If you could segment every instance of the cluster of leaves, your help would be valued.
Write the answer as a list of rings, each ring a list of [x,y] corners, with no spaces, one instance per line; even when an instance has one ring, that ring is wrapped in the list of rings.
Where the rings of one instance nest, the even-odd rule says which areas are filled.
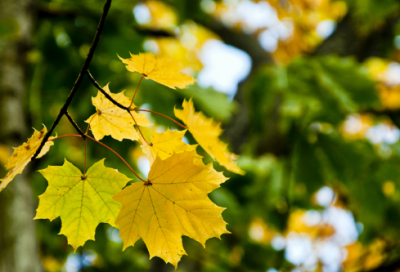
[[[396,129],[386,114],[395,113],[400,104],[398,87],[385,82],[385,71],[389,63],[399,60],[397,51],[393,45],[393,38],[399,34],[398,22],[394,33],[383,23],[399,10],[397,1],[378,2],[374,1],[346,0],[347,10],[343,10],[343,1],[324,1],[290,0],[287,7],[282,1],[268,0],[269,4],[277,10],[279,19],[291,18],[294,26],[293,36],[279,41],[276,51],[271,54],[278,63],[285,62],[285,66],[271,64],[252,70],[246,86],[237,94],[240,108],[246,103],[250,117],[245,140],[232,142],[235,147],[244,150],[240,164],[248,175],[242,176],[235,175],[223,187],[210,193],[210,198],[221,207],[228,207],[223,216],[232,233],[220,241],[213,239],[208,240],[206,252],[194,240],[183,238],[188,257],[183,258],[179,269],[183,271],[267,271],[270,267],[280,271],[289,271],[297,266],[284,257],[287,251],[270,246],[274,235],[283,235],[293,231],[312,238],[319,227],[293,227],[292,217],[303,218],[298,209],[324,211],[313,200],[314,193],[322,186],[330,186],[335,192],[338,207],[351,211],[356,222],[361,222],[364,228],[359,237],[360,241],[346,247],[348,254],[343,264],[344,271],[364,271],[397,259],[400,197],[399,144],[372,143],[364,136],[376,124],[390,124],[394,133]],[[137,29],[132,14],[132,1],[112,1],[116,13],[111,12],[102,36],[107,42],[98,47],[91,66],[92,73],[105,80],[111,76],[113,91],[139,82],[139,73],[128,78],[122,73],[123,65],[114,56],[118,52],[150,50],[146,45],[156,41],[159,55],[169,54],[197,72],[201,65],[196,55],[207,37],[202,36],[198,22],[212,30],[199,6],[212,1],[139,1],[138,5],[146,5],[152,14],[148,29]],[[33,125],[39,128],[41,120],[49,124],[64,92],[65,82],[72,82],[88,47],[86,37],[92,34],[100,9],[95,2],[70,1],[64,2],[46,0],[49,6],[72,11],[75,21],[58,13],[41,17],[35,35],[35,49],[30,56],[33,72],[28,105]],[[375,84],[367,74],[365,68],[352,58],[324,57],[312,54],[306,58],[292,59],[312,50],[322,41],[315,33],[315,26],[325,19],[336,21],[347,12],[347,18],[355,15],[356,20],[344,28],[349,29],[358,24],[357,32],[344,40],[357,44],[356,33],[364,37],[375,28],[387,34],[389,43],[383,48],[375,45],[381,36],[368,40],[373,46],[373,55],[388,58],[379,73],[379,101]],[[83,258],[89,252],[95,252],[97,259],[87,271],[141,270],[168,271],[170,267],[159,264],[156,257],[149,263],[144,243],[140,241],[120,254],[122,244],[114,239],[115,229],[101,223],[96,232],[96,242],[86,242],[84,249],[74,256]],[[229,121],[234,103],[227,103],[223,94],[193,85],[184,90],[170,91],[164,85],[144,80],[135,101],[137,105],[148,103],[153,108],[170,116],[174,114],[173,106],[181,103],[184,97],[192,97],[195,107],[220,121]],[[59,231],[60,219],[50,224],[41,220],[37,222],[43,264],[48,271],[60,271],[70,250],[65,244],[65,237],[53,235]],[[77,138],[52,146],[52,154],[41,161],[53,165],[61,161],[60,153],[76,165],[83,165],[84,154],[81,139]],[[115,148],[123,157],[136,160],[143,155],[137,141],[131,143],[125,140],[123,145],[116,143]],[[93,113],[86,104],[74,100],[70,112],[73,116],[89,116]],[[236,35],[243,24],[232,31],[226,30],[233,39],[226,39],[220,34],[224,41],[240,48],[240,41],[252,42]],[[348,114],[362,121],[362,129],[355,133],[346,130]],[[34,192],[40,195],[45,189],[45,180],[38,174],[32,174]],[[251,238],[250,229],[265,223],[263,242]],[[88,160],[103,158],[106,149],[88,148]],[[160,133],[154,132],[150,139],[149,129],[142,127],[142,132],[153,144],[162,142]],[[83,81],[80,95],[82,100],[89,101],[90,89],[89,81]],[[71,133],[72,127],[62,119],[57,131],[63,135]],[[168,127],[170,121],[154,114],[149,121]],[[229,5],[236,5],[237,1],[213,1],[216,5],[216,12]],[[153,148],[144,142],[136,129],[134,133],[144,147],[143,152],[149,156]],[[177,132],[171,130],[168,138],[182,138],[185,130]],[[351,45],[338,55],[352,56]],[[332,38],[344,33],[340,22]],[[341,43],[329,43],[331,53],[340,47]],[[180,140],[175,142],[181,148],[194,150]],[[168,157],[171,151],[167,140],[163,149]],[[322,237],[316,235],[316,240],[333,238],[330,232]],[[101,142],[108,144],[112,142],[111,137],[104,137]],[[186,132],[189,143],[195,143],[192,135]],[[132,114],[139,123],[138,111],[132,110]],[[246,126],[242,120],[234,119],[234,123]],[[163,28],[170,25],[170,15],[174,15],[172,27]],[[252,34],[258,36],[265,29],[259,29]],[[158,152],[159,157],[164,161],[164,152]],[[192,48],[195,39],[183,39],[196,36],[196,45]],[[107,157],[107,165],[116,163]],[[154,162],[157,155],[151,155],[150,162]],[[370,52],[364,48],[359,48],[358,52]],[[252,49],[241,48],[251,55]],[[319,259],[318,271],[324,261]],[[134,125],[132,117],[126,121]],[[39,107],[50,103],[51,107]],[[123,165],[114,167],[123,170]],[[261,4],[266,1],[252,1]],[[299,269],[305,269],[301,263]]]
[[[96,163],[86,171],[86,160],[83,173],[66,159],[63,166],[51,166],[39,172],[47,179],[49,186],[41,196],[35,219],[54,219],[60,216],[62,223],[61,233],[68,237],[68,242],[75,250],[89,240],[94,240],[95,232],[99,223],[107,223],[120,230],[120,235],[124,242],[124,248],[134,244],[141,237],[149,249],[150,257],[157,256],[176,266],[182,255],[186,254],[182,244],[182,235],[189,236],[204,245],[210,237],[218,237],[228,232],[221,214],[224,209],[216,205],[208,198],[208,194],[226,180],[222,173],[216,171],[211,163],[204,165],[202,157],[195,152],[197,145],[188,145],[182,141],[187,129],[208,154],[228,170],[241,174],[245,174],[236,164],[237,157],[227,151],[227,145],[218,140],[222,131],[220,125],[194,109],[192,100],[184,101],[182,110],[175,109],[175,115],[186,124],[184,131],[154,132],[149,143],[139,128],[151,125],[144,114],[140,114],[133,102],[136,92],[131,99],[125,96],[123,91],[116,94],[112,93],[107,86],[99,89],[98,95],[91,100],[97,111],[85,121],[90,124],[84,135],[63,135],[49,139],[40,151],[39,158],[47,153],[55,139],[71,136],[82,137],[86,142],[88,138],[103,145],[98,141],[108,136],[120,141],[124,139],[139,141],[151,164],[151,169],[147,179],[142,179],[130,168],[141,181],[126,186],[131,179],[114,169],[104,166],[104,159]],[[191,76],[181,73],[183,67],[176,61],[166,58],[158,58],[150,53],[141,53],[122,60],[130,72],[139,72],[143,78],[151,79],[170,88],[183,88],[195,81]],[[14,151],[7,166],[10,171],[1,181],[0,191],[24,168],[39,149],[47,131],[46,126],[41,132],[36,131],[28,141]],[[94,139],[88,135],[90,125]]]

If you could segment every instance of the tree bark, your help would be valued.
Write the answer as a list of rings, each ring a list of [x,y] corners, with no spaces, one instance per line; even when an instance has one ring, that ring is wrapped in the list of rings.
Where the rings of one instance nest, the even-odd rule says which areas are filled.
[[[23,102],[24,93],[26,84],[26,69],[27,63],[26,58],[31,35],[32,17],[29,11],[29,0],[0,0],[0,23],[18,26],[16,31],[0,41],[0,122],[1,126],[0,135],[0,144],[11,146],[17,146],[26,140],[26,123]],[[24,272],[37,272],[42,271],[38,251],[35,224],[33,220],[35,207],[31,188],[26,176],[27,168],[24,173],[16,177],[0,194],[0,272],[9,272],[13,271]],[[0,176],[4,176],[6,172],[0,168]]]

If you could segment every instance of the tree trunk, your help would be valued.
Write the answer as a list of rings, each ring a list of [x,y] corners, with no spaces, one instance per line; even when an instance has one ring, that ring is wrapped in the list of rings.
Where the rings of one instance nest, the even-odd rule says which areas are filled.
[[[32,22],[32,18],[29,12],[29,0],[0,0],[0,23],[12,32],[0,38],[0,144],[11,146],[17,146],[26,140],[26,124],[23,99],[26,82],[27,51],[30,40]],[[38,248],[34,221],[33,220],[35,207],[31,188],[27,178],[27,168],[24,173],[16,177],[0,194],[0,272],[38,272],[42,270],[38,254]],[[0,177],[4,176],[6,172],[0,168]]]

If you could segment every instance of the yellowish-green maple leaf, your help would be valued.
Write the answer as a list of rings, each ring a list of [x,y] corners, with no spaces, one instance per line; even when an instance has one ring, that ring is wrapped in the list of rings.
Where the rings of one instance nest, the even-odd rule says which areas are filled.
[[[167,131],[160,133],[153,131],[151,138],[151,146],[146,143],[142,144],[143,151],[146,155],[150,162],[152,164],[157,156],[158,156],[163,160],[169,157],[174,153],[179,153],[185,151],[190,151],[196,149],[197,145],[189,145],[183,142],[182,140],[186,130],[182,131],[170,131],[168,128]]]
[[[111,198],[112,196],[121,190],[130,179],[115,169],[104,167],[104,159],[94,164],[84,176],[80,170],[66,160],[63,166],[51,166],[39,172],[47,179],[49,184],[44,194],[38,197],[40,200],[35,219],[48,219],[52,220],[60,216],[62,224],[60,234],[67,236],[68,242],[75,250],[82,245],[88,240],[94,240],[95,230],[100,222],[108,223],[114,226],[115,219],[122,205]]]
[[[122,208],[115,222],[120,230],[120,236],[123,240],[125,248],[134,244],[141,237],[145,243],[150,253],[150,258],[157,256],[172,264],[176,267],[182,255],[186,255],[182,242],[182,235],[193,238],[204,246],[207,239],[220,236],[225,233],[229,233],[226,229],[226,224],[221,215],[224,209],[214,204],[208,197],[208,193],[219,187],[226,179],[223,174],[214,170],[212,164],[206,165],[194,162],[196,155],[195,151],[187,151],[170,156],[164,160],[157,157],[151,167],[147,183],[140,182],[131,184],[113,197],[122,204]]]
[[[89,123],[93,134],[96,140],[100,140],[105,136],[109,135],[115,139],[121,141],[124,139],[137,140],[141,137],[134,127],[134,121],[132,117],[133,116],[139,126],[147,126],[151,125],[147,119],[145,114],[139,114],[133,111],[132,110],[131,115],[125,110],[120,108],[114,104],[99,91],[96,97],[92,97],[92,103],[96,108],[97,112],[88,118],[85,122]],[[108,85],[103,88],[114,100],[127,107],[131,104],[131,99],[125,96],[123,91],[116,94],[110,92]],[[136,107],[133,103],[130,109],[134,109]]]
[[[195,79],[191,76],[181,73],[182,69],[184,68],[182,64],[172,59],[164,57],[158,57],[150,53],[140,53],[136,55],[131,54],[131,58],[125,59],[119,57],[126,66],[127,70],[133,72],[139,72],[144,77],[150,79],[173,89],[176,87],[183,89],[186,86],[194,83]]]
[[[227,151],[227,145],[218,139],[222,132],[220,124],[215,122],[211,119],[206,117],[203,113],[195,111],[192,99],[188,101],[184,100],[183,105],[183,110],[174,109],[175,116],[184,122],[193,136],[203,149],[214,159],[227,169],[238,174],[244,174],[245,172],[238,167],[236,163],[237,155],[231,153]]]
[[[13,180],[16,175],[21,173],[38,149],[42,140],[47,132],[47,128],[45,127],[40,131],[34,129],[34,133],[31,138],[29,138],[27,142],[16,148],[15,147],[13,153],[9,159],[6,168],[8,170],[10,170],[3,179],[0,179],[0,192]],[[37,158],[44,156],[49,150],[54,143],[52,141],[45,143],[42,149]]]

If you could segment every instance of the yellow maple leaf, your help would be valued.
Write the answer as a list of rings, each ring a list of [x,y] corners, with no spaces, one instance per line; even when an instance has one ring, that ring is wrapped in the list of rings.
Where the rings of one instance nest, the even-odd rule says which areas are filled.
[[[92,98],[92,103],[96,108],[97,112],[88,118],[85,122],[89,123],[93,134],[96,140],[100,140],[105,136],[109,135],[115,139],[121,141],[124,139],[137,140],[141,137],[134,127],[134,122],[132,117],[133,116],[139,126],[147,126],[151,125],[144,114],[139,114],[131,110],[131,116],[127,111],[116,106],[99,91],[97,96]],[[131,99],[125,96],[123,91],[116,94],[110,92],[108,85],[102,88],[116,101],[123,105],[128,107],[131,103]],[[133,103],[130,109],[134,109],[136,107]]]
[[[151,18],[149,22],[145,24],[154,29],[163,29],[173,31],[177,24],[178,19],[177,18],[177,14],[175,10],[170,6],[160,1],[147,1],[142,4],[146,5],[151,15]]]
[[[40,132],[34,129],[34,133],[31,138],[29,138],[27,142],[16,148],[15,147],[13,153],[9,159],[5,169],[10,170],[3,179],[0,179],[0,192],[13,180],[16,175],[21,173],[29,162],[38,149],[43,139],[47,132],[47,128],[45,126]],[[52,141],[46,143],[43,147],[37,158],[44,156],[49,150],[54,143]]]
[[[227,145],[219,140],[219,137],[222,132],[220,125],[200,112],[195,112],[192,99],[188,101],[184,100],[183,105],[183,110],[174,109],[175,116],[184,122],[196,140],[209,155],[227,169],[233,172],[243,175],[245,172],[239,168],[236,164],[237,155],[231,153],[227,151]]]
[[[194,163],[196,151],[185,151],[163,160],[157,157],[152,165],[147,183],[138,182],[132,184],[114,196],[114,199],[122,204],[122,208],[115,222],[120,230],[120,236],[124,242],[124,248],[134,244],[141,237],[145,243],[150,253],[150,258],[157,256],[172,264],[176,267],[182,255],[186,255],[182,242],[182,235],[193,238],[204,246],[207,239],[227,233],[226,226],[221,214],[224,209],[216,205],[208,198],[208,194],[226,180],[222,173],[215,171],[211,164],[207,165]]]
[[[183,70],[183,65],[175,60],[165,57],[158,57],[150,53],[140,53],[136,55],[131,54],[131,58],[127,59],[120,58],[122,62],[126,65],[127,70],[134,72],[138,72],[143,75],[143,77],[150,79],[173,89],[176,87],[183,89],[186,86],[194,83],[195,79],[191,76],[181,73],[182,68]]]
[[[115,169],[104,167],[104,159],[94,164],[84,176],[80,170],[66,160],[63,166],[51,166],[39,172],[48,180],[49,184],[44,194],[38,197],[40,200],[35,219],[48,219],[52,220],[60,216],[62,223],[60,234],[64,234],[68,238],[68,242],[75,250],[82,245],[88,240],[94,240],[95,230],[100,222],[108,223],[114,226],[115,219],[120,209],[121,205],[111,197],[123,188],[130,179]]]
[[[11,154],[10,148],[8,146],[0,144],[0,164],[4,165],[4,166],[6,165]]]
[[[144,143],[142,146],[143,151],[148,158],[151,165],[157,156],[164,160],[169,157],[174,153],[180,153],[186,151],[191,151],[196,149],[197,145],[189,145],[183,142],[182,140],[186,130],[182,131],[171,131],[168,129],[167,131],[160,133],[153,131],[151,138],[151,145]]]

